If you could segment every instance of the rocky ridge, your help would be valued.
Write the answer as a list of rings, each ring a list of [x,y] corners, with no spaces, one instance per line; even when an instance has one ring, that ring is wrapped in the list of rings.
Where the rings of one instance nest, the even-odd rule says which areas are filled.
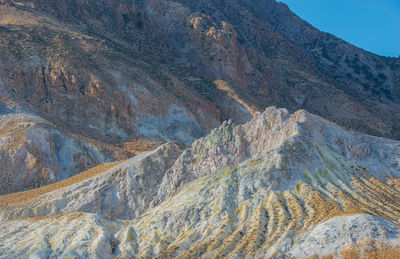
[[[196,139],[205,135],[226,120],[243,123],[250,120],[255,113],[269,106],[287,107],[291,112],[301,109],[317,114],[346,128],[377,136],[399,139],[400,59],[380,57],[357,48],[333,36],[319,31],[295,15],[283,4],[272,0],[184,1],[70,0],[2,0],[0,7],[0,98],[11,102],[49,123],[56,131],[74,135],[83,146],[95,145],[102,159],[89,152],[78,152],[81,156],[58,170],[59,164],[56,157],[45,155],[52,175],[77,173],[72,168],[87,169],[104,161],[118,160],[151,149],[155,143],[166,142],[189,145]],[[40,186],[63,178],[50,177],[45,181],[40,180],[44,174],[41,163],[37,168],[21,167],[18,174],[15,170],[10,173],[16,182],[14,188],[1,187],[4,193],[30,189],[22,180],[27,173],[37,180],[32,186]],[[43,160],[38,154],[32,159]],[[36,148],[33,143],[28,149]]]
[[[194,142],[192,146],[185,150],[170,144],[166,144],[151,152],[144,153],[86,180],[43,193],[30,200],[18,199],[18,193],[0,197],[3,235],[0,239],[4,245],[0,249],[0,257],[27,255],[29,240],[29,252],[44,256],[66,257],[75,251],[77,257],[98,256],[108,258],[151,258],[236,257],[307,258],[313,256],[388,257],[400,254],[399,222],[400,216],[400,143],[396,141],[350,132],[317,116],[301,110],[291,115],[287,110],[272,107],[245,124],[237,126],[228,121],[207,136]],[[61,243],[54,233],[59,220],[71,222],[70,227],[63,227],[59,235],[65,237]],[[93,229],[102,235],[95,235],[89,230],[85,236],[76,228]],[[39,234],[40,239],[29,239],[33,230]],[[11,241],[5,242],[8,233],[16,232]],[[100,253],[99,247],[105,248]]]

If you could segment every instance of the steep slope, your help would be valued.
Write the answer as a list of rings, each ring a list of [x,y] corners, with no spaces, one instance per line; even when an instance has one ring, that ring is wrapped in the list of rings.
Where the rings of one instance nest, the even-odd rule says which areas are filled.
[[[349,44],[327,33],[322,33],[292,13],[285,4],[281,3],[270,8],[269,7],[273,5],[266,5],[267,1],[253,1],[248,3],[253,6],[255,12],[261,17],[272,25],[274,29],[284,37],[297,45],[311,57],[318,68],[321,72],[334,78],[337,86],[348,94],[357,98],[360,95],[370,100],[379,100],[384,103],[389,105],[398,106],[399,96],[399,84],[400,80],[399,67],[399,60],[395,58],[385,58],[374,55]]]
[[[6,98],[0,98],[0,194],[5,194],[35,188],[65,179],[94,166],[109,161],[126,159],[142,151],[152,149],[151,145],[146,145],[146,143],[142,143],[141,148],[133,146],[123,147],[119,147],[111,145],[77,135],[71,133],[58,127]]]
[[[4,196],[0,196],[0,203],[3,208],[0,213],[0,218],[5,219],[9,219],[50,215],[59,213],[79,211],[86,212],[99,213],[109,218],[129,219],[138,216],[148,208],[150,203],[157,194],[157,189],[160,184],[166,170],[172,166],[177,157],[181,153],[180,149],[170,144],[165,144],[155,150],[143,153],[116,166],[109,170],[107,168],[95,168],[97,176],[91,177],[85,177],[86,172],[67,179],[68,183],[58,182],[51,185],[25,192],[15,193]],[[68,181],[74,178],[78,181]]]
[[[2,0],[0,7],[0,92],[21,106],[49,122],[57,129],[113,147],[138,146],[137,142],[177,142],[188,145],[228,119],[238,122],[248,121],[256,111],[263,111],[267,106],[274,105],[294,111],[301,108],[326,118],[346,128],[377,136],[400,139],[400,102],[400,60],[373,55],[348,44],[333,36],[320,32],[294,15],[287,7],[272,0],[186,1],[153,1],[37,0]],[[85,170],[92,164],[86,163]],[[91,156],[83,157],[89,161]],[[109,155],[101,150],[102,155]]]
[[[134,233],[130,239],[118,239],[117,247],[133,248],[136,258],[197,258],[241,257],[303,258],[319,256],[382,257],[398,256],[400,252],[399,223],[400,217],[400,142],[349,132],[319,117],[302,110],[290,115],[286,110],[270,107],[246,124],[235,126],[227,122],[207,136],[194,142],[191,147],[182,152],[178,148],[168,144],[127,161],[90,179],[39,195],[35,199],[25,200],[12,199],[29,193],[13,194],[0,197],[4,233],[20,232],[19,227],[34,219],[16,220],[24,217],[47,216],[38,220],[37,226],[44,230],[38,235],[53,245],[55,241],[52,214],[65,213],[58,216],[68,218],[71,212],[93,212],[117,220],[132,219],[125,223]],[[0,248],[0,253],[5,257],[11,253],[22,255],[26,253],[24,242],[36,227],[31,227],[13,237],[13,243],[21,244],[12,247],[10,242]],[[61,243],[43,248],[43,255],[61,255],[63,249]],[[82,254],[95,253],[86,246],[82,246]],[[114,256],[124,257],[122,250],[114,249]],[[41,247],[38,240],[33,247]],[[90,243],[96,237],[88,236]]]
[[[87,168],[106,161],[111,158],[100,153],[96,147],[88,144],[75,136],[67,134],[58,130],[51,124],[18,106],[7,105],[0,103],[0,194],[4,194],[34,188],[67,178]]]

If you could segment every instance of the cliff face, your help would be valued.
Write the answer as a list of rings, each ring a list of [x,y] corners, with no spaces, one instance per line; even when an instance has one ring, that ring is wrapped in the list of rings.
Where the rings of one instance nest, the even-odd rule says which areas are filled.
[[[78,257],[101,256],[105,258],[198,258],[236,257],[243,258],[308,258],[312,256],[330,256],[337,259],[341,256],[390,258],[400,253],[399,225],[400,213],[400,142],[346,131],[338,126],[303,110],[290,114],[287,110],[270,107],[246,124],[240,125],[225,123],[205,137],[198,140],[185,150],[170,144],[165,144],[153,151],[144,153],[117,165],[111,165],[78,175],[65,181],[33,190],[0,197],[0,223],[4,234],[0,239],[4,246],[0,247],[0,257],[24,257],[27,253],[41,257],[58,256],[74,256]]]
[[[56,126],[15,103],[2,99],[0,105],[0,195],[35,188],[70,177],[87,169],[103,163],[107,161],[126,159],[132,156],[139,151],[134,148],[118,147],[70,133],[62,128]],[[142,143],[143,147],[152,148],[146,143]]]
[[[162,142],[178,142],[188,145],[228,119],[238,122],[249,121],[257,111],[262,111],[269,105],[285,107],[292,111],[302,108],[331,120],[346,128],[378,136],[400,139],[399,109],[399,60],[379,57],[350,45],[330,35],[320,32],[295,16],[285,5],[268,0],[248,2],[239,0],[221,1],[83,1],[34,0],[30,1],[0,1],[0,92],[3,99],[10,100],[52,124],[54,128],[76,136],[85,142],[89,139],[101,146],[123,148],[124,158]],[[111,160],[122,156],[99,150],[104,159]],[[84,170],[97,162],[84,163]],[[87,161],[93,160],[89,155],[83,155]],[[134,146],[135,150],[125,149]]]

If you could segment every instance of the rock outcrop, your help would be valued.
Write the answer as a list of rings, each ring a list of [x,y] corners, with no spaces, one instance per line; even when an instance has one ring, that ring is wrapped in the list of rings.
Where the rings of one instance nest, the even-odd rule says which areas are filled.
[[[400,254],[399,222],[400,218],[400,142],[347,131],[334,124],[303,110],[290,114],[287,110],[270,107],[246,124],[237,125],[227,122],[207,136],[194,142],[191,147],[182,152],[179,147],[168,144],[119,164],[108,170],[101,171],[91,178],[63,185],[58,189],[39,189],[0,197],[3,234],[0,256],[35,254],[45,257],[70,255],[72,246],[77,250],[77,256],[97,255],[107,258],[198,258],[236,257],[243,258],[305,258],[323,256],[338,258],[342,256],[390,258]],[[73,223],[59,233],[72,241],[60,242],[55,233],[60,223],[55,218]],[[84,244],[73,240],[81,240],[82,232],[78,228],[89,229]],[[15,233],[10,242],[5,242],[7,233]],[[99,235],[93,235],[91,228],[99,229]],[[102,217],[113,218],[105,221]],[[39,237],[33,239],[32,233]],[[23,197],[36,196],[30,199]]]
[[[96,142],[101,156],[111,160],[149,150],[155,143],[168,142],[189,145],[196,139],[205,135],[226,120],[243,123],[250,120],[255,113],[273,105],[293,111],[303,109],[321,116],[349,129],[377,136],[400,139],[400,87],[400,59],[380,57],[357,48],[333,36],[319,31],[296,16],[284,4],[269,0],[245,1],[173,0],[164,1],[90,0],[23,0],[19,1],[7,0],[0,3],[0,98],[5,98],[50,123],[55,130],[78,136],[84,146]],[[103,161],[84,151],[79,165],[85,169]],[[20,191],[29,188],[21,182],[13,182],[17,187],[10,191]],[[13,179],[22,179],[28,169],[21,168],[21,174]],[[38,167],[33,177],[39,179],[42,169]],[[125,155],[109,154],[114,149]],[[59,163],[49,156],[49,164]],[[61,173],[68,175],[76,171],[66,170]],[[135,150],[121,148],[133,145]],[[58,174],[54,168],[48,174]],[[42,185],[39,180],[34,186]],[[76,166],[72,163],[66,167]]]
[[[105,162],[110,158],[99,152],[97,148],[76,136],[60,131],[54,126],[39,117],[29,113],[25,112],[21,108],[0,104],[0,194],[5,194],[39,187],[54,182],[65,179],[86,169]]]
[[[103,168],[95,168],[74,176],[75,181],[70,181],[70,179],[37,189],[34,189],[26,192],[14,193],[0,198],[4,210],[0,211],[0,218],[5,219],[10,219],[43,216],[76,211],[85,212],[97,213],[109,218],[130,219],[137,217],[147,209],[157,194],[158,187],[162,180],[167,169],[171,167],[178,156],[181,152],[179,148],[169,144],[164,144],[155,150],[143,153],[116,166],[111,169]],[[96,176],[90,178],[84,177],[93,170],[97,171]]]

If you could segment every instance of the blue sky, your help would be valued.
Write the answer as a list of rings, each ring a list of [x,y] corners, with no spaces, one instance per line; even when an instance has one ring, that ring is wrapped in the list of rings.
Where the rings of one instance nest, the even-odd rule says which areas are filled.
[[[280,0],[288,5],[291,10],[303,19],[322,31],[328,32],[345,40],[359,47],[382,56],[391,56],[396,57],[400,56],[400,0]]]

